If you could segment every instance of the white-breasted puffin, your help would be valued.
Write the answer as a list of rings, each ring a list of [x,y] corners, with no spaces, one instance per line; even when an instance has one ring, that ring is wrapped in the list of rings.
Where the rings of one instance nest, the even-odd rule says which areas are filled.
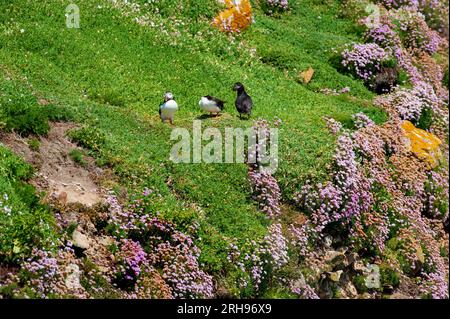
[[[164,95],[164,103],[160,106],[159,110],[159,114],[161,119],[163,123],[168,119],[173,126],[174,115],[178,109],[178,105],[174,98],[173,94],[170,92],[166,92]]]
[[[211,114],[215,114],[218,115],[222,110],[223,112],[225,102],[215,97],[211,96],[207,95],[209,96],[203,96],[199,102],[199,105],[202,110]]]

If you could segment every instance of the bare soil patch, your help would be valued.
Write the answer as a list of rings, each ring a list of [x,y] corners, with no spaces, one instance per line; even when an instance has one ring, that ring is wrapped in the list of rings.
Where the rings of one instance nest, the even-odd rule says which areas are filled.
[[[74,123],[51,123],[51,128],[47,137],[39,137],[40,147],[36,152],[29,147],[29,139],[22,137],[12,132],[1,137],[1,142],[36,168],[37,172],[35,177],[31,182],[38,190],[47,192],[50,197],[59,199],[64,203],[79,203],[89,207],[102,202],[104,193],[98,185],[98,182],[103,174],[103,171],[94,165],[94,159],[88,156],[83,157],[87,165],[81,165],[73,161],[69,154],[73,149],[83,150],[68,139],[66,135],[67,131],[75,127]]]

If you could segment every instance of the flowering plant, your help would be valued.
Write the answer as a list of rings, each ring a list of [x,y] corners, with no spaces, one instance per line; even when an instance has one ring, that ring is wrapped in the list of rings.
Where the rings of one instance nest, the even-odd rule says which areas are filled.
[[[281,13],[289,10],[289,5],[288,0],[263,0],[262,3],[263,8],[267,14],[273,15],[271,14]]]
[[[370,43],[366,44],[354,44],[352,48],[346,49],[342,52],[342,64],[346,70],[361,79],[367,82],[373,80],[375,75],[380,71],[384,61],[385,63],[390,58],[389,54],[381,47],[375,43]]]

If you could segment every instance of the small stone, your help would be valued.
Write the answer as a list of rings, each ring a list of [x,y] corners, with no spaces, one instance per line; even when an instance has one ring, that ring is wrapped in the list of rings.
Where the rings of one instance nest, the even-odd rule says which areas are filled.
[[[349,253],[351,254],[347,255],[347,263],[349,266],[352,265],[358,260],[359,256],[357,253]]]
[[[88,237],[77,230],[75,230],[72,235],[72,238],[74,246],[75,246],[82,249],[87,249],[91,246],[90,245]]]
[[[370,289],[376,289],[380,288],[380,271],[379,266],[372,264],[367,267],[367,268],[370,273],[369,274],[366,278],[365,283],[366,287]]]
[[[347,260],[344,254],[339,254],[331,261],[331,265],[332,264],[334,269],[337,270],[342,270],[347,267]]]
[[[355,261],[353,264],[353,269],[358,272],[367,272],[367,268],[362,261]]]
[[[349,281],[345,286],[344,288],[350,298],[356,298],[358,296],[358,292],[355,286]]]
[[[114,245],[114,240],[113,238],[108,236],[103,236],[105,237],[102,237],[98,240],[99,244],[104,245],[102,246],[108,247],[112,245],[113,243]]]
[[[393,294],[390,297],[390,299],[413,299],[412,297],[398,292]]]
[[[66,268],[65,270],[68,274],[65,280],[65,284],[67,288],[71,290],[75,290],[82,289],[82,284],[81,286],[80,280],[81,272],[77,264],[69,264]]]
[[[338,251],[330,250],[325,252],[324,260],[327,262],[330,262],[337,258],[338,256],[342,255],[342,253]]]
[[[339,271],[333,272],[328,273],[330,280],[334,282],[339,282],[342,274],[344,272],[341,270],[337,270]]]
[[[331,247],[333,242],[333,238],[330,236],[326,236],[324,239],[324,243],[325,247],[329,248]]]

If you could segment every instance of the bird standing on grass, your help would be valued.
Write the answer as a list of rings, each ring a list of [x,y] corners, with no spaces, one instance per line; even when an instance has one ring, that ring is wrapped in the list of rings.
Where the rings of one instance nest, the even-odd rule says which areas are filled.
[[[164,95],[164,103],[160,106],[159,110],[159,114],[161,119],[163,123],[168,119],[173,126],[174,113],[175,114],[178,109],[178,105],[174,98],[173,94],[170,92],[166,92]]]
[[[243,85],[243,84],[238,82],[234,84],[233,90],[238,92],[237,93],[237,98],[235,103],[237,111],[239,112],[239,117],[242,118],[242,114],[243,114],[247,115],[249,119],[250,118],[252,110],[253,104],[252,98],[247,94]]]
[[[209,96],[203,96],[200,101],[199,104],[200,108],[204,111],[210,113],[210,115],[213,114],[218,115],[224,108],[224,104],[225,102],[217,98],[207,95]]]

